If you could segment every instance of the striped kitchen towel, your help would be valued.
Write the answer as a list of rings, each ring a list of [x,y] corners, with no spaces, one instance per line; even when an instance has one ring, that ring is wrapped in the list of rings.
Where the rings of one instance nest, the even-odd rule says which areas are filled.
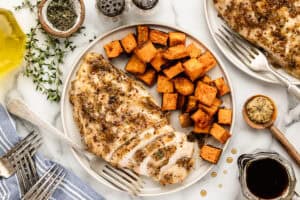
[[[94,191],[70,171],[66,170],[67,174],[63,181],[56,190],[50,199],[53,200],[104,200],[102,196],[98,194]],[[3,155],[17,143],[20,139],[18,136],[12,119],[4,107],[0,103],[0,156]],[[7,200],[14,200],[21,199],[21,195],[16,174],[7,179],[0,178],[0,199]],[[44,158],[40,155],[37,155],[34,157],[38,173],[40,175],[44,174],[50,166],[51,166],[55,163]]]

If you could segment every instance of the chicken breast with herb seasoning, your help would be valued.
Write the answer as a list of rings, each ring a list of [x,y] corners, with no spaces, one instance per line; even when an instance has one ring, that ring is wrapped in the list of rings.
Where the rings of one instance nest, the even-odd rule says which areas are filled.
[[[230,27],[252,43],[265,50],[271,62],[277,66],[282,68],[295,77],[300,78],[300,0],[213,0],[216,8],[219,14],[227,23]]]
[[[115,166],[130,169],[138,173],[152,178],[162,184],[173,184],[182,182],[190,172],[194,162],[193,158],[194,144],[187,141],[187,137],[184,133],[176,132],[169,124],[167,117],[147,91],[139,82],[131,78],[121,71],[113,66],[100,55],[95,53],[89,53],[84,58],[73,82],[70,92],[70,100],[73,106],[73,112],[74,118],[80,130],[81,135],[89,151],[95,154]]]

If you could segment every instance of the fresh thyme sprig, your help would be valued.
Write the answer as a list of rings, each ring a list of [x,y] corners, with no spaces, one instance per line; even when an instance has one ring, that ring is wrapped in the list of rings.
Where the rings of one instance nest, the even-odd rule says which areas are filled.
[[[73,42],[68,39],[60,39],[54,38],[47,34],[43,35],[46,37],[43,41],[38,40],[38,35],[43,31],[38,23],[36,27],[32,28],[27,35],[28,39],[26,45],[27,52],[25,56],[26,66],[24,71],[24,75],[32,79],[36,86],[36,90],[41,92],[46,95],[48,100],[57,102],[60,101],[60,93],[62,82],[61,78],[62,74],[59,66],[61,66],[67,53],[74,50],[76,47]]]
[[[22,4],[15,7],[14,8],[16,11],[19,10],[26,8],[27,8],[31,11],[33,12],[36,8],[38,4],[39,4],[41,0],[36,1],[38,2],[33,3],[29,0],[23,0],[23,2],[21,3]]]
[[[53,102],[59,102],[61,98],[62,74],[60,67],[64,64],[64,60],[67,54],[75,50],[76,46],[72,40],[76,36],[80,34],[85,27],[81,27],[71,38],[61,39],[55,38],[50,35],[44,31],[39,23],[38,19],[36,19],[37,23],[30,31],[27,35],[26,49],[25,60],[26,63],[24,71],[24,76],[31,78],[33,82],[36,86],[36,90],[47,96],[47,99]],[[33,4],[31,0],[24,0],[21,5],[14,8],[17,10],[24,9],[28,9],[36,14],[39,1]]]

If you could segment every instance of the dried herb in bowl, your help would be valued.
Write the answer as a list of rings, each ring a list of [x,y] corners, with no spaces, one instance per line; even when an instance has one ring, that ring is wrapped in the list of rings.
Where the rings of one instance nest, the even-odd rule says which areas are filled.
[[[73,27],[75,23],[78,16],[76,12],[74,4],[72,0],[52,0],[47,8],[47,18],[52,25],[59,30],[64,31],[68,30]]]

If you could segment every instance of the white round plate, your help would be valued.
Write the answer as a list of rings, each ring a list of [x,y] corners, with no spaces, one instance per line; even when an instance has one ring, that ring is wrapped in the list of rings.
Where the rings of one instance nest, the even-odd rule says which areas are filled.
[[[250,76],[263,81],[266,82],[270,83],[281,84],[274,76],[268,73],[263,73],[255,72],[251,70],[245,65],[234,55],[228,49],[225,44],[221,43],[216,37],[216,33],[218,29],[222,26],[220,25],[225,25],[225,22],[218,15],[218,13],[214,6],[213,0],[204,0],[204,6],[206,21],[209,28],[209,30],[213,39],[217,45],[218,47],[228,60],[232,62],[236,67],[244,72]],[[288,79],[291,83],[298,85],[300,85],[300,80],[297,79],[291,76],[281,69],[274,69],[276,70],[282,75]]]
[[[103,46],[113,40],[117,40],[122,38],[130,32],[135,32],[137,23],[133,25],[128,25],[121,27],[99,37],[93,42],[89,46],[77,59],[72,67],[72,70],[68,76],[64,86],[63,95],[61,103],[61,111],[64,133],[75,141],[79,143],[81,142],[80,133],[73,119],[72,112],[72,107],[69,101],[69,93],[71,82],[75,79],[75,75],[83,56],[88,52],[96,52],[105,55],[103,48]],[[206,162],[199,158],[195,150],[196,163],[195,161],[195,168],[186,179],[182,183],[168,186],[163,186],[145,177],[143,177],[146,183],[144,188],[139,195],[142,196],[155,196],[165,194],[167,194],[181,190],[189,186],[198,181],[207,174],[213,165]],[[76,158],[88,173],[100,182],[116,190],[116,188],[105,180],[100,177],[96,172],[91,169],[87,160],[77,152],[73,151]],[[201,46],[207,49],[207,47],[200,42],[194,37],[183,30],[165,25],[149,24],[145,24],[153,28],[168,32],[171,31],[179,31],[187,33],[187,43],[193,42],[197,45]],[[224,67],[214,52],[212,52],[218,61],[218,65],[208,73],[213,78],[224,77],[230,87],[231,85]],[[191,129],[182,129],[178,122],[178,112],[172,112],[171,117],[171,124],[176,130],[188,133]],[[231,95],[226,95],[222,98],[223,102],[223,106],[234,109],[235,105],[233,95],[233,90],[231,86]],[[125,55],[111,61],[117,67],[123,69],[129,58]],[[148,90],[160,105],[161,99],[160,95],[156,91],[156,87],[154,86]],[[208,138],[205,142],[226,149],[228,143],[224,146],[222,146],[212,138]],[[234,114],[233,121],[230,131],[231,133],[234,125]],[[100,160],[99,165],[104,164],[104,161]]]

